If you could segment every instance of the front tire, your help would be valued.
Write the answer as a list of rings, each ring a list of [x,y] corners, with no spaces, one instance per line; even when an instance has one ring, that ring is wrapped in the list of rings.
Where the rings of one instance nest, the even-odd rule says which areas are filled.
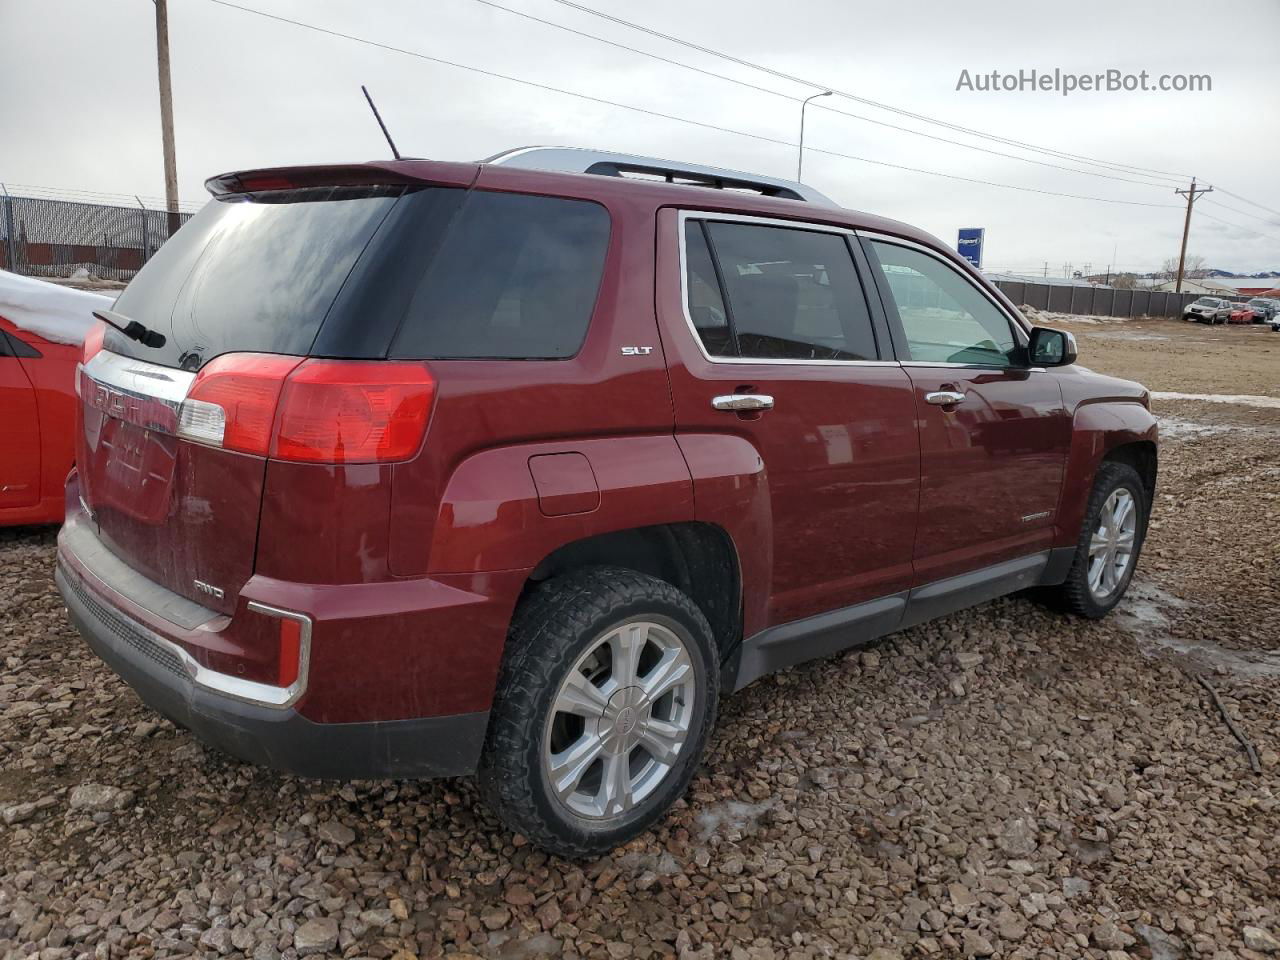
[[[571,859],[600,855],[637,836],[658,820],[687,789],[714,723],[718,702],[718,654],[711,628],[693,600],[671,584],[631,570],[596,566],[557,576],[536,587],[518,609],[511,628],[478,777],[483,796],[506,825],[545,850]]]
[[[1145,535],[1149,510],[1146,491],[1137,472],[1126,464],[1104,461],[1097,471],[1074,559],[1066,580],[1057,590],[1066,609],[1092,619],[1100,619],[1112,610],[1121,600],[1133,576]]]

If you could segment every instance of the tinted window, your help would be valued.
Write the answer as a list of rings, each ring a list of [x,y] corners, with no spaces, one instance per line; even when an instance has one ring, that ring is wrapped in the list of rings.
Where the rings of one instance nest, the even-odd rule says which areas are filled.
[[[697,333],[710,356],[737,356],[737,351],[729,325],[715,270],[700,221],[688,220],[685,227],[687,267],[686,280],[688,308]]]
[[[259,195],[255,200],[212,201],[170,239],[142,269],[117,300],[114,310],[166,336],[166,345],[151,349],[110,331],[105,345],[113,351],[157,363],[194,369],[222,353],[237,351],[306,354],[340,287],[375,230],[396,201],[399,190],[324,189]]]
[[[587,201],[474,191],[468,194],[430,263],[400,262],[404,271],[421,271],[421,280],[407,302],[401,326],[392,343],[391,356],[398,358],[566,358],[575,354],[583,342],[600,284],[609,237],[610,219],[603,207]]]
[[[706,226],[728,304],[727,312],[740,355],[745,358],[811,360],[869,360],[878,356],[863,291],[843,235],[830,233],[750,224],[709,221]]]
[[[1020,350],[1009,321],[1001,311],[966,278],[957,271],[932,256],[898,245],[873,241],[880,265],[892,294],[908,344],[910,360],[1007,366],[1018,363]]]

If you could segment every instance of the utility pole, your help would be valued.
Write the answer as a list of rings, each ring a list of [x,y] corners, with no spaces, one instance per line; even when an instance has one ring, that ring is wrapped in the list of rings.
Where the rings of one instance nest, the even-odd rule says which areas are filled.
[[[154,0],[156,23],[158,74],[163,148],[166,203],[168,211],[168,233],[171,237],[177,230],[180,224],[178,205],[178,192],[174,135],[167,14],[167,0]]]
[[[1175,193],[1186,196],[1187,203],[1177,275],[1175,293],[1181,294],[1191,218],[1193,205],[1198,196],[1213,191],[1212,186],[1205,188],[1197,188],[1195,179],[1193,176],[1189,189],[1175,189]]]

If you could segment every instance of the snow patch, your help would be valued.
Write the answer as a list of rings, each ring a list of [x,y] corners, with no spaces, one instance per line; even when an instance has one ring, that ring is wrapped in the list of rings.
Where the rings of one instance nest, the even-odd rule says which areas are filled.
[[[701,839],[705,840],[722,827],[728,827],[730,832],[738,834],[753,829],[759,820],[774,804],[770,801],[755,804],[731,800],[709,806],[697,814],[696,819],[700,828]]]
[[[1171,620],[1188,607],[1189,603],[1147,582],[1134,581],[1115,611],[1117,624],[1136,636],[1141,650],[1147,654],[1171,653],[1184,656],[1204,666],[1244,677],[1280,677],[1280,650],[1262,651],[1232,649],[1206,639],[1186,640],[1172,636],[1169,631]]]
[[[1095,339],[1133,341],[1166,341],[1171,338],[1160,335],[1120,331],[1118,332],[1100,332],[1090,333],[1089,336]]]
[[[1206,424],[1174,417],[1158,417],[1160,440],[1183,439],[1194,439],[1209,436],[1214,436],[1241,428],[1225,425]]]
[[[79,345],[95,321],[91,311],[110,309],[114,302],[114,298],[62,286],[0,270],[0,315],[20,329],[36,334],[52,342]]]
[[[1273,408],[1280,409],[1280,397],[1274,397],[1254,395],[1227,395],[1153,391],[1151,397],[1157,400],[1194,400],[1213,403],[1242,405],[1263,408]]]

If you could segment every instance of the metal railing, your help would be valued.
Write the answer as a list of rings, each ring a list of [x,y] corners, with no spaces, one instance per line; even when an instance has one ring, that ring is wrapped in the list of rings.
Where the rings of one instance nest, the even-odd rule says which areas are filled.
[[[69,277],[81,269],[98,278],[128,281],[179,226],[194,215],[188,212],[174,213],[140,206],[130,207],[16,195],[0,190],[0,269],[31,276]]]

